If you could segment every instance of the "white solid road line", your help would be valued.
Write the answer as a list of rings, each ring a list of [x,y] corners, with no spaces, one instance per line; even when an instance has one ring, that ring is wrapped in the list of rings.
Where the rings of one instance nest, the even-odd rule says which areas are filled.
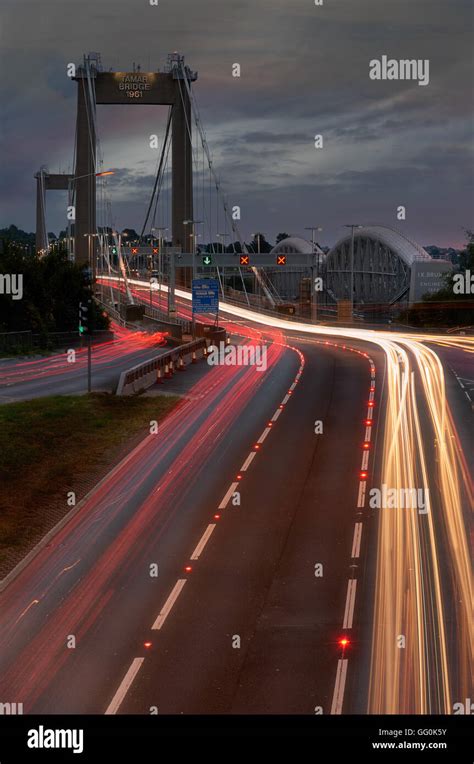
[[[369,420],[373,419],[372,418],[373,413],[373,409],[372,408],[368,408],[367,417],[365,417]]]
[[[366,427],[365,436],[365,441],[368,442],[371,440],[371,429],[373,429],[369,426]]]
[[[348,659],[339,659],[338,662],[334,691],[331,710],[331,714],[335,715],[342,713],[343,702],[347,671]]]
[[[293,382],[289,389],[292,391],[294,390],[296,386],[296,382]]]
[[[240,472],[243,472],[247,470],[254,458],[255,458],[256,452],[254,451],[255,452],[251,452],[245,461],[240,470]]]
[[[117,691],[114,696],[105,713],[105,715],[112,715],[116,714],[137,674],[144,660],[143,656],[138,658],[134,658]]]
[[[284,406],[287,403],[290,397],[289,393],[288,395],[287,393],[286,395],[282,400],[281,402]]]
[[[179,579],[175,585],[153,625],[151,630],[159,630],[163,625],[165,621],[177,599],[181,591],[185,584],[187,579]]]
[[[352,628],[355,600],[356,589],[357,583],[357,579],[349,579],[348,584],[346,599],[345,611],[344,615],[343,628],[346,629]]]
[[[282,409],[277,409],[274,414],[271,421],[274,422],[277,420],[280,415],[282,411]]]
[[[221,502],[218,508],[219,509],[225,509],[231,497],[235,491],[235,490],[239,484],[238,482],[233,482]]]
[[[353,541],[352,550],[351,554],[352,558],[358,558],[360,553],[360,549],[362,529],[362,523],[360,522],[355,523]]]
[[[215,524],[210,524],[205,531],[194,551],[191,556],[190,560],[197,560],[201,554],[207,542],[216,526]]]
[[[360,481],[359,486],[358,500],[357,507],[359,508],[364,507],[365,503],[366,483],[366,481]]]
[[[271,428],[267,427],[263,432],[257,442],[259,444],[263,443],[268,434],[271,430]]]

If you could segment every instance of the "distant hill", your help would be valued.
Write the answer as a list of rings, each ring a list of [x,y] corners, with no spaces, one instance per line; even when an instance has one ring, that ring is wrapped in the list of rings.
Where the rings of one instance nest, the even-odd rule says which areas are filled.
[[[22,245],[32,247],[31,251],[34,252],[35,242],[35,233],[28,233],[18,228],[14,225],[11,225],[7,228],[0,229],[0,240],[7,242],[14,242]]]

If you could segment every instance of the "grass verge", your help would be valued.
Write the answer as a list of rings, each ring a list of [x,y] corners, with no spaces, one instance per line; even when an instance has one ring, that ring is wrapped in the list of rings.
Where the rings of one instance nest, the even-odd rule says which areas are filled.
[[[134,397],[121,397],[105,394],[93,394],[89,396],[56,396],[0,406],[0,579],[72,508],[66,502],[67,493],[74,490],[77,502],[143,437],[148,434],[150,421],[163,419],[179,400],[178,396]]]

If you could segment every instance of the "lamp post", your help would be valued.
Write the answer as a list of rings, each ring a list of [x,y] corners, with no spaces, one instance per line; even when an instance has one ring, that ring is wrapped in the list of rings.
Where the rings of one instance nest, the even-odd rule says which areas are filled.
[[[93,252],[91,249],[91,239],[95,238],[99,238],[99,234],[95,233],[87,233],[83,236],[88,238],[88,259],[89,269],[91,273],[91,279],[92,283],[95,283],[96,277],[96,267],[95,256],[93,256]]]
[[[218,239],[222,239],[222,240],[223,254],[225,250],[225,238],[230,237],[230,233],[217,233],[216,235]],[[222,266],[222,281],[221,285],[222,295],[224,299],[225,277],[225,266]],[[217,273],[219,276],[219,270],[217,265]]]
[[[261,255],[261,238],[262,234],[258,232],[257,233],[253,233],[251,234],[255,241],[256,240],[257,242],[257,254]]]
[[[116,238],[118,243],[118,266],[119,270],[118,293],[118,311],[120,315],[121,293],[121,278],[125,269],[124,263],[122,255],[122,238],[126,238],[128,234],[124,233],[113,232],[113,234]]]
[[[359,224],[346,224],[343,226],[351,229],[351,260],[350,283],[350,291],[351,313],[352,321],[354,317],[353,315],[354,307],[354,241],[355,235],[354,233],[355,229],[361,229],[364,227]]]
[[[311,320],[317,321],[317,302],[315,286],[314,269],[315,240],[315,231],[319,232],[323,230],[321,226],[309,226],[304,229],[311,231],[312,236],[311,240],[312,244],[312,252],[313,256],[311,270],[311,279],[310,302],[310,306]],[[316,276],[319,277],[319,252],[316,261]]]
[[[251,234],[253,239],[257,241],[257,254],[260,255],[261,253],[261,238],[262,234],[260,232],[256,232]],[[257,299],[259,299],[260,291],[258,288],[258,284],[255,270],[253,270],[253,285],[254,293]]]
[[[168,227],[161,226],[159,227],[152,227],[151,232],[159,231],[158,240],[158,250],[159,248],[158,257],[159,284],[159,302],[161,299],[161,289],[163,274],[163,260],[164,232],[168,231]],[[153,270],[154,261],[153,254],[152,257],[152,268]],[[152,243],[152,249],[153,247],[153,241]]]
[[[192,281],[196,278],[196,243],[195,226],[202,223],[204,221],[196,220],[186,220],[182,222],[185,225],[192,225],[192,230],[191,234],[192,242]],[[195,337],[195,317],[194,310],[192,307],[192,334],[193,340]],[[192,283],[191,284],[191,292],[192,290]]]
[[[184,220],[183,223],[185,225],[191,225],[192,227],[191,233],[192,245],[193,264],[192,269],[193,267],[193,275],[192,273],[193,280],[196,276],[196,262],[195,258],[196,250],[196,245],[195,226],[204,222],[200,220]]]
[[[70,206],[72,206],[72,186],[73,182],[86,178],[93,177],[101,177],[113,175],[116,173],[112,170],[106,170],[96,173],[89,173],[82,175],[73,175],[68,177],[68,201]],[[69,232],[68,240],[69,244],[69,257],[71,254],[71,242],[72,238]],[[68,220],[68,228],[70,233],[70,220]],[[90,260],[90,250],[89,248],[88,252]],[[90,247],[90,241],[88,246]]]
[[[231,235],[228,233],[217,233],[216,236],[218,239],[222,239],[223,241],[222,245],[224,249],[225,247],[225,238],[229,237]]]

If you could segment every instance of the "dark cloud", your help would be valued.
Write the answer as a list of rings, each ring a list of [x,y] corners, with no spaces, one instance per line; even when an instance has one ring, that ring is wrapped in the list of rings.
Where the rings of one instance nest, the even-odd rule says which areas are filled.
[[[366,220],[395,225],[394,205],[407,204],[407,232],[422,243],[428,240],[443,244],[460,242],[463,226],[471,225],[471,65],[471,0],[340,0],[317,7],[309,0],[160,0],[158,8],[128,0],[43,0],[4,0],[2,13],[2,139],[0,188],[3,198],[0,225],[14,223],[26,229],[34,229],[34,172],[44,163],[53,171],[72,169],[76,89],[66,75],[66,66],[91,50],[100,50],[105,68],[130,70],[134,60],[148,70],[163,66],[167,51],[180,50],[199,74],[195,89],[215,163],[229,198],[242,203],[244,235],[259,227],[271,238],[282,228],[301,233],[305,225],[322,224],[328,242],[340,233],[340,225],[360,215]],[[104,163],[118,170],[109,185],[117,225],[140,227],[153,183],[157,157],[147,145],[150,133],[163,134],[166,109],[99,107],[98,116]],[[430,59],[430,85],[424,88],[410,82],[372,82],[368,76],[369,60],[382,56]],[[48,229],[59,230],[64,223],[64,195],[57,193],[48,198]],[[242,66],[241,79],[231,78],[231,66],[236,62]],[[324,135],[324,150],[314,149],[314,134]]]

